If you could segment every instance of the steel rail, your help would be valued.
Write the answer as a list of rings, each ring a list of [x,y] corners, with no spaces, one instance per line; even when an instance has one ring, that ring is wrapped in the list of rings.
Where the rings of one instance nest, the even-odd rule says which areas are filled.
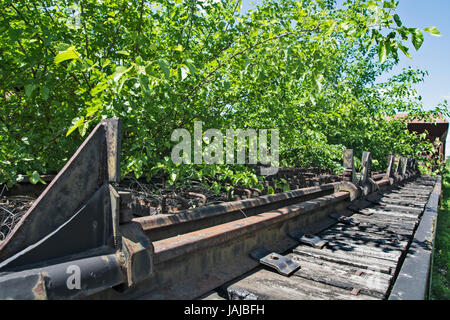
[[[255,215],[266,211],[288,206],[292,204],[316,198],[334,193],[335,189],[342,183],[333,183],[320,186],[301,189],[272,195],[268,195],[255,198],[231,202],[194,209],[184,211],[174,214],[150,216],[131,219],[134,222],[139,223],[150,239],[155,241],[186,233]]]

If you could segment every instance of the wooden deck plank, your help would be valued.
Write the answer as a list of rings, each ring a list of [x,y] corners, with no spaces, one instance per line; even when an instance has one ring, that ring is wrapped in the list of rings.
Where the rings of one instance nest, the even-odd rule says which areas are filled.
[[[319,264],[316,262],[306,261],[296,254],[290,254],[287,256],[301,264],[301,268],[293,274],[293,275],[306,279],[330,285],[351,291],[355,288],[361,290],[361,293],[378,298],[384,298],[390,286],[390,281],[384,277],[381,277],[382,273],[371,272],[373,273],[362,272],[359,274],[354,271],[354,268],[347,267],[347,270],[341,268],[337,268],[324,264]]]
[[[360,268],[363,269],[370,269],[377,268],[382,272],[390,275],[392,271],[395,270],[396,265],[396,261],[387,260],[365,255],[360,253],[355,252],[341,251],[334,251],[327,249],[318,249],[300,246],[293,249],[293,253],[301,255],[308,256],[328,261]]]
[[[371,276],[375,275],[387,282],[391,281],[394,275],[379,272],[378,268],[367,269],[363,269],[349,265],[337,263],[325,260],[320,259],[310,256],[303,255],[299,255],[295,253],[290,253],[286,256],[290,257],[301,264],[303,261],[312,264],[318,265],[322,265],[328,268],[348,273],[355,274],[358,272],[362,272],[366,275]]]
[[[385,244],[394,243],[404,243],[409,241],[410,237],[398,234],[394,232],[387,232],[384,230],[376,231],[372,231],[372,232],[355,228],[345,228],[345,226],[337,226],[332,229],[326,230],[318,236],[325,236],[336,237],[336,239],[345,239],[343,238],[358,240],[366,241],[370,241],[376,243],[381,243]]]
[[[360,225],[349,225],[342,223],[337,223],[318,234],[323,239],[329,242],[325,248],[319,249],[304,245],[299,245],[295,248],[287,256],[300,264],[301,268],[289,277],[282,276],[275,272],[264,267],[236,281],[227,288],[231,290],[243,290],[260,299],[338,300],[363,299],[384,299],[389,291],[400,259],[404,255],[434,185],[434,180],[420,179],[381,194],[379,200],[375,197],[368,203],[362,203],[361,210],[354,206],[353,210],[339,213],[353,218]],[[356,297],[350,293],[354,289],[359,289],[360,293]]]
[[[360,210],[361,213],[366,214],[371,214],[369,215],[377,214],[389,216],[393,218],[399,217],[404,218],[414,219],[418,219],[419,215],[420,214],[414,213],[401,212],[391,211],[387,211],[380,209],[382,208],[375,207],[371,207],[373,208],[367,208]]]
[[[410,239],[411,233],[409,230],[400,229],[390,226],[379,226],[371,224],[366,225],[364,224],[357,226],[353,226],[340,224],[336,224],[331,230],[335,230],[336,232],[341,231],[345,231],[362,232],[370,234],[382,235],[389,236],[397,235],[401,237]]]
[[[227,290],[244,290],[257,297],[258,300],[376,300],[376,298],[362,294],[355,296],[348,290],[295,276],[285,277],[277,273],[262,269],[228,286]]]
[[[330,244],[345,244],[351,246],[359,246],[366,247],[366,250],[375,250],[385,252],[402,252],[406,247],[409,242],[405,240],[401,241],[392,239],[372,238],[364,237],[348,236],[347,234],[341,235],[333,233],[328,233],[326,234],[320,234],[320,237],[325,240],[329,241]]]
[[[357,214],[351,217],[360,222],[363,222],[370,225],[382,227],[392,227],[394,228],[408,231],[411,234],[414,229],[416,223],[412,222],[405,222],[393,220],[384,219],[376,217],[376,215],[368,217],[363,215],[359,215]]]
[[[382,210],[387,211],[393,211],[400,212],[413,213],[420,214],[423,210],[423,208],[410,207],[406,206],[402,206],[390,204],[379,204],[379,208]]]

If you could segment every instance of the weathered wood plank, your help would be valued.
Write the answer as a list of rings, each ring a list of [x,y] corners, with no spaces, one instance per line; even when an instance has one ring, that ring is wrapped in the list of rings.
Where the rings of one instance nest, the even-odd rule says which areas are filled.
[[[410,239],[411,235],[411,231],[402,229],[395,228],[391,226],[379,226],[371,224],[371,225],[350,226],[338,224],[332,229],[340,232],[340,230],[344,231],[348,231],[363,232],[367,233],[384,235],[388,236],[392,235],[396,235]]]
[[[336,239],[344,238],[360,240],[367,241],[371,241],[377,243],[386,243],[388,244],[392,242],[408,242],[410,237],[398,234],[394,232],[388,232],[381,230],[370,232],[364,230],[353,228],[344,228],[341,226],[336,226],[335,228],[326,230],[322,235],[328,235],[337,237]]]
[[[370,269],[377,268],[382,272],[390,275],[392,271],[395,270],[396,262],[394,261],[376,258],[359,253],[343,251],[332,251],[328,249],[318,249],[306,247],[296,247],[293,252],[300,255],[308,256],[328,261],[360,268],[363,269]]]
[[[401,215],[393,213],[378,211],[378,212],[374,213],[374,215],[370,218],[373,219],[382,220],[388,222],[395,222],[403,224],[412,224],[416,223],[419,219],[418,218],[411,215]]]
[[[350,293],[350,291],[318,282],[305,279],[296,276],[284,277],[276,273],[262,269],[234,283],[227,287],[227,291],[240,290],[244,290],[257,297],[258,300],[376,300],[376,298],[362,294],[355,296]]]
[[[426,203],[424,202],[418,202],[407,199],[408,200],[400,199],[395,199],[383,198],[380,200],[375,202],[376,204],[381,205],[390,205],[401,206],[409,208],[416,208],[423,209]]]
[[[385,215],[394,218],[399,217],[413,219],[418,219],[419,215],[415,213],[398,212],[394,211],[388,211],[382,210],[379,208],[365,208],[367,209],[363,209],[359,212],[369,215],[367,214],[376,214]]]
[[[370,216],[368,216],[360,214],[356,214],[351,217],[358,221],[360,220],[362,221],[373,222],[379,222],[394,223],[398,225],[407,225],[414,224],[414,221],[417,221],[417,219],[411,219],[400,217],[389,216],[385,215],[380,211]]]
[[[378,250],[384,252],[394,252],[401,251],[405,249],[408,243],[406,240],[400,241],[396,239],[392,239],[372,238],[360,236],[359,237],[351,236],[347,234],[342,234],[331,233],[327,234],[322,234],[320,235],[323,239],[328,241],[332,244],[337,243],[344,243],[350,246],[359,246],[366,247],[366,250]]]
[[[377,268],[367,269],[363,269],[349,265],[337,263],[329,261],[316,258],[311,256],[303,255],[299,255],[295,253],[290,253],[286,256],[290,257],[301,264],[303,261],[310,264],[314,264],[320,266],[324,266],[330,269],[340,270],[347,273],[356,274],[362,272],[368,276],[376,276],[386,282],[390,282],[393,278],[393,275],[380,272]]]
[[[382,227],[393,227],[397,229],[400,229],[407,230],[411,235],[416,223],[411,222],[407,222],[391,220],[378,218],[376,216],[372,216],[368,217],[363,215],[354,215],[356,216],[351,217],[360,222],[363,222],[368,224],[375,225]]]
[[[389,199],[399,200],[404,199],[413,200],[418,202],[427,201],[429,197],[429,195],[428,193],[420,195],[416,194],[408,193],[390,193],[392,194],[388,194],[382,195],[382,198]]]
[[[293,275],[306,279],[322,283],[341,288],[346,290],[351,291],[355,288],[361,290],[361,293],[381,299],[385,297],[390,285],[390,281],[380,275],[383,273],[366,273],[362,271],[360,273],[352,272],[350,268],[345,270],[328,266],[324,264],[311,263],[311,262],[303,260],[297,254],[290,254],[288,257],[301,264],[301,269],[295,272]]]
[[[361,299],[382,299],[386,297],[399,259],[403,256],[432,190],[430,179],[430,187],[425,186],[428,180],[424,179],[413,183],[408,183],[391,191],[382,193],[379,197],[373,197],[370,202],[364,201],[350,207],[351,211],[340,213],[350,217],[361,224],[349,225],[342,223],[338,223],[318,234],[321,238],[329,242],[326,248],[319,249],[300,244],[287,256],[300,264],[301,268],[289,277],[284,277],[274,272],[262,269],[233,283],[228,289],[248,291],[254,297],[261,299]],[[350,293],[354,289],[359,289],[360,293],[357,297]]]
[[[378,206],[381,210],[388,211],[402,212],[411,213],[421,214],[423,211],[423,209],[413,207],[403,206],[383,204],[382,204]]]
[[[361,256],[371,257],[379,259],[389,260],[395,262],[397,262],[400,257],[402,253],[400,249],[394,247],[394,246],[387,248],[381,248],[374,246],[370,246],[365,243],[363,244],[358,244],[357,241],[349,239],[341,240],[336,239],[328,243],[327,249],[336,252],[341,252],[360,255]]]

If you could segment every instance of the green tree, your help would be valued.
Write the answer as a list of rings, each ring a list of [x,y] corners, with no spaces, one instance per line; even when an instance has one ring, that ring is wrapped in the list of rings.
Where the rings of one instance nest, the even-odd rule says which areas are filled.
[[[230,171],[220,166],[210,169],[199,166],[179,167],[167,160],[173,145],[169,138],[174,129],[182,127],[192,130],[194,121],[203,121],[205,128],[276,128],[280,130],[281,164],[304,166],[311,165],[340,170],[343,148],[352,147],[358,155],[364,150],[372,151],[381,168],[388,154],[415,155],[427,146],[408,131],[405,124],[386,120],[397,111],[406,111],[424,117],[420,101],[410,95],[412,86],[421,76],[420,72],[410,70],[382,85],[375,84],[377,76],[390,70],[402,54],[409,56],[409,46],[419,49],[423,42],[422,30],[404,26],[396,13],[397,1],[350,0],[338,7],[334,1],[316,0],[266,0],[246,14],[240,12],[241,0],[169,0],[151,1],[134,0],[24,1],[1,0],[0,17],[0,181],[12,184],[21,179],[21,174],[52,172],[59,170],[90,129],[103,118],[117,116],[123,119],[124,144],[122,157],[124,174],[132,172],[138,177],[144,174],[148,177],[157,172],[172,172],[178,181],[186,174],[213,175],[219,171],[232,178],[249,169],[237,167]],[[438,37],[440,31],[432,27],[423,30]],[[251,173],[244,175],[248,184],[255,183]],[[446,112],[445,107],[434,111]]]

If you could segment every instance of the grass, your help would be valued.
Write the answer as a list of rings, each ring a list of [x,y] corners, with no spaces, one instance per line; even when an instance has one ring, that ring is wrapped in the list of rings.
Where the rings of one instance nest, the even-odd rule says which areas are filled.
[[[442,191],[442,199],[438,217],[436,238],[433,265],[431,291],[431,300],[450,300],[450,276],[449,272],[450,266],[450,191],[450,161],[448,161],[445,172],[443,176]]]

